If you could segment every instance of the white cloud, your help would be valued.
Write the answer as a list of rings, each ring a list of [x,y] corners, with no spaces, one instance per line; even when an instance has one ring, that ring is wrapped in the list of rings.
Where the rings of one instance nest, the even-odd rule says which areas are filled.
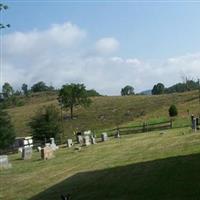
[[[34,30],[26,33],[18,32],[5,35],[3,39],[3,79],[18,87],[24,82],[30,85],[38,81],[42,80],[59,88],[63,84],[73,82],[82,82],[89,88],[93,88],[103,94],[115,95],[120,94],[120,89],[126,85],[133,85],[136,91],[152,88],[155,83],[162,82],[168,86],[180,81],[183,74],[194,78],[200,75],[200,53],[188,54],[182,56],[170,58],[163,61],[158,60],[150,61],[141,60],[133,57],[127,58],[113,55],[115,51],[119,48],[119,42],[113,38],[106,38],[99,40],[95,43],[98,51],[94,50],[91,52],[94,42],[88,43],[87,33],[79,27],[71,23],[56,24],[45,30]]]
[[[96,44],[96,49],[98,53],[105,55],[115,53],[119,48],[119,43],[115,38],[111,37],[106,37],[108,38],[103,38],[97,41]]]

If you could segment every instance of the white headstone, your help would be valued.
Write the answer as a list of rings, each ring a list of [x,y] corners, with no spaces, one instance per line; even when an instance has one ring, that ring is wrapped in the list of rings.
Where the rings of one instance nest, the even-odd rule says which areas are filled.
[[[91,130],[87,130],[89,131],[84,131],[83,135],[84,133],[84,136],[89,135],[91,135]]]
[[[67,147],[69,147],[69,148],[73,146],[73,140],[71,139],[67,139]]]
[[[85,135],[84,138],[84,145],[87,146],[91,145],[90,138],[88,135]]]
[[[54,151],[58,149],[59,148],[55,143],[55,142],[54,138],[50,138],[50,142],[51,140],[50,145],[50,146]]]
[[[24,147],[22,150],[22,159],[25,160],[31,159],[32,155],[32,147],[26,146],[28,147]]]
[[[103,142],[108,140],[108,137],[106,132],[105,132],[101,134],[101,138]]]
[[[8,156],[6,155],[0,155],[0,169],[7,169],[12,167],[13,166],[9,163]]]
[[[96,138],[93,136],[90,137],[91,141],[92,144],[96,144]]]
[[[78,145],[79,144],[83,144],[83,136],[82,135],[78,135],[76,136],[77,140]]]

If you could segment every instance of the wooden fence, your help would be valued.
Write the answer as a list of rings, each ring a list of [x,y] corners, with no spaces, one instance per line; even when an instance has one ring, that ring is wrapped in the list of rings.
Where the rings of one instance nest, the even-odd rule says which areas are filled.
[[[173,123],[171,119],[170,121],[161,122],[157,123],[144,123],[141,125],[135,126],[119,127],[115,127],[117,128],[107,130],[108,135],[110,136],[114,136],[117,131],[119,131],[121,136],[122,135],[129,134],[142,133],[150,131],[161,130],[169,129],[173,127]]]

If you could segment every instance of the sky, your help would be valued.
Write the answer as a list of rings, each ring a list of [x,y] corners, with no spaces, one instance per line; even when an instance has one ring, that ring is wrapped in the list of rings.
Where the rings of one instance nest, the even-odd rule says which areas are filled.
[[[12,24],[10,28],[1,30],[1,84],[5,82],[9,82],[16,88],[20,88],[23,83],[27,83],[30,86],[39,81],[44,81],[48,84],[58,88],[67,83],[84,83],[88,89],[94,89],[102,94],[109,95],[119,95],[121,88],[126,85],[130,85],[134,87],[136,92],[138,92],[152,88],[154,84],[161,82],[167,87],[172,85],[178,82],[182,82],[185,77],[196,79],[200,76],[200,1],[97,1],[56,1],[9,0],[1,2],[8,5],[9,9],[1,13],[1,22]]]

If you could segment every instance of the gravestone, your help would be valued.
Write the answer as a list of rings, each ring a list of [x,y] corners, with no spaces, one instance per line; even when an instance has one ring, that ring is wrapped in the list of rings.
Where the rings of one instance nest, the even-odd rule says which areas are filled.
[[[120,138],[120,131],[118,129],[115,134],[115,138]]]
[[[87,130],[89,131],[84,131],[83,135],[86,136],[87,135],[91,135],[92,131],[91,133],[91,130]]]
[[[23,160],[27,160],[32,158],[32,147],[28,146],[26,148],[25,146],[22,150],[22,158]]]
[[[91,145],[90,138],[88,135],[85,135],[83,139],[84,139],[84,145],[87,146]]]
[[[37,148],[38,153],[39,152],[41,152],[41,148],[42,149],[39,145]]]
[[[197,127],[196,118],[194,116],[192,119],[192,127],[193,131],[196,131]]]
[[[73,145],[73,140],[71,139],[67,139],[67,147],[71,148]]]
[[[81,135],[77,135],[77,143],[82,145],[83,143],[83,136]]]
[[[0,170],[3,169],[8,169],[12,167],[11,163],[9,163],[8,156],[6,155],[0,155]]]
[[[50,145],[50,146],[54,151],[58,149],[59,148],[55,143],[55,142],[54,138],[50,138],[50,142],[51,140]]]
[[[48,160],[54,158],[54,152],[52,148],[47,146],[41,149],[41,158],[44,160]]]
[[[105,132],[101,134],[102,143],[103,142],[108,140],[108,138],[107,133]]]
[[[91,136],[90,139],[92,144],[96,144],[96,138],[93,136]]]

